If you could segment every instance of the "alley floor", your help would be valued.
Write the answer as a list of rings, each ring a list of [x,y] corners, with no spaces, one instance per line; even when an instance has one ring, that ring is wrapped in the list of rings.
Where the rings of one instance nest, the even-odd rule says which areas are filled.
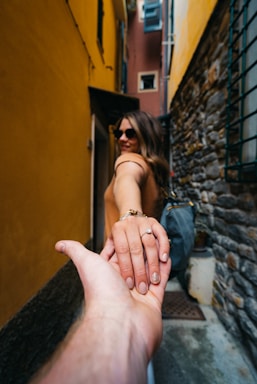
[[[161,345],[153,360],[153,364],[155,384],[257,384],[257,372],[240,345],[225,329],[218,319],[211,306],[200,306],[206,320],[163,319],[163,340]],[[168,282],[167,291],[177,291],[182,289],[176,279]]]

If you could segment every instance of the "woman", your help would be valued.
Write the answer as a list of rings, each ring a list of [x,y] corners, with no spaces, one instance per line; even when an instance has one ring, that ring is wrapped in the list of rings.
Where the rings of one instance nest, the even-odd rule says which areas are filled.
[[[136,285],[137,290],[143,294],[147,293],[149,283],[159,284],[160,280],[160,272],[159,259],[164,262],[168,261],[169,249],[169,242],[165,231],[158,221],[163,207],[164,190],[168,183],[169,166],[163,155],[162,149],[163,147],[161,127],[159,121],[146,112],[136,111],[126,113],[117,123],[114,131],[119,155],[115,163],[113,177],[105,193],[105,233],[108,240],[102,254],[108,259],[115,251],[121,269],[121,273],[127,284],[131,289]]]

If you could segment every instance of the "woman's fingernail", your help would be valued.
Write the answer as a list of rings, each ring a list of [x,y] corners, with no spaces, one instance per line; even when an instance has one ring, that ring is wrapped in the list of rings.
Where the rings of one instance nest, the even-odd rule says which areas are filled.
[[[130,277],[129,276],[126,280],[126,283],[129,289],[133,289],[134,285],[134,282],[132,278]]]
[[[144,294],[146,294],[148,289],[146,284],[145,282],[141,282],[139,285],[139,293]]]
[[[168,257],[169,257],[167,253],[164,253],[162,256],[162,260],[163,262],[167,262],[168,261]]]
[[[156,272],[155,271],[152,275],[151,283],[152,282],[154,284],[158,284],[160,281],[160,275]]]

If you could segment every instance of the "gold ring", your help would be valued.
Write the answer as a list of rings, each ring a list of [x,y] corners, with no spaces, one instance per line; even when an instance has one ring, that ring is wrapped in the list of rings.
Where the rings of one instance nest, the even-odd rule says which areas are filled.
[[[141,239],[145,234],[149,234],[149,235],[153,233],[151,228],[147,228],[145,232],[141,235]]]

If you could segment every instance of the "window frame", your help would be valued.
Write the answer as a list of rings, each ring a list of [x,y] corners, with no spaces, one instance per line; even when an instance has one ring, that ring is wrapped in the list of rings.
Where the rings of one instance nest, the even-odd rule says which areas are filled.
[[[157,92],[159,87],[158,88],[158,83],[159,75],[158,71],[146,71],[142,72],[138,72],[138,93],[155,92]],[[151,76],[151,75],[153,76],[153,80],[154,86],[153,88],[141,88],[142,78],[144,76]]]
[[[139,23],[144,23],[145,16],[144,9],[144,2],[145,4],[144,0],[138,0],[137,5],[138,3],[138,19]]]
[[[229,182],[257,182],[257,108],[253,109],[252,104],[252,99],[257,100],[257,77],[255,74],[257,70],[257,58],[254,62],[252,59],[257,48],[257,7],[253,0],[230,0],[230,13],[228,63],[228,88],[226,134],[226,146],[225,179]]]

